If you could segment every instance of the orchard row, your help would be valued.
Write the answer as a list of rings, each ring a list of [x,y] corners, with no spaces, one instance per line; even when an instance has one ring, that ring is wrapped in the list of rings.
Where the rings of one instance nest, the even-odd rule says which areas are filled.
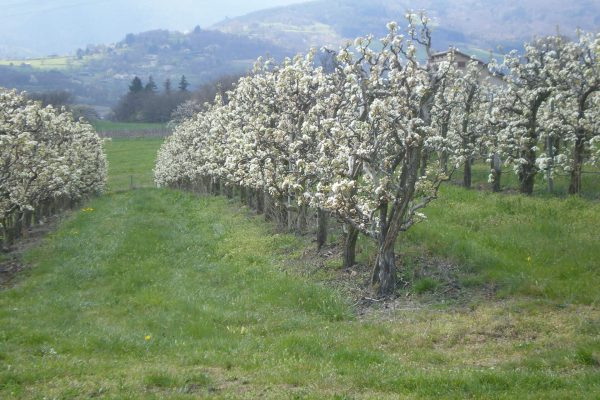
[[[395,288],[395,246],[398,236],[425,217],[421,211],[436,197],[440,186],[457,169],[463,169],[465,185],[470,185],[470,167],[474,159],[483,158],[492,164],[490,179],[498,188],[502,165],[512,167],[519,178],[522,193],[532,193],[536,175],[543,172],[549,180],[557,170],[571,175],[571,192],[580,191],[582,165],[598,162],[600,126],[600,72],[597,60],[600,53],[600,35],[581,34],[575,43],[559,37],[548,37],[526,45],[524,54],[510,53],[502,64],[485,65],[474,59],[462,66],[457,60],[458,53],[450,50],[443,60],[431,53],[431,33],[426,15],[409,14],[407,31],[402,32],[396,23],[388,23],[389,35],[377,41],[372,37],[359,38],[339,50],[322,49],[277,64],[259,59],[251,75],[240,79],[235,88],[206,106],[206,110],[179,125],[160,150],[154,176],[159,186],[222,188],[225,192],[238,191],[261,210],[265,202],[274,205],[279,217],[290,226],[293,215],[299,225],[309,209],[319,215],[320,245],[327,214],[346,224],[346,263],[351,265],[358,232],[372,239],[379,248],[371,282],[382,296]]]
[[[2,231],[1,245],[5,249],[9,247],[13,240],[27,233],[27,229],[33,224],[91,195],[101,192],[105,186],[107,165],[101,140],[90,125],[82,122],[74,121],[70,113],[50,107],[43,107],[38,103],[27,99],[23,94],[0,89],[0,227]]]

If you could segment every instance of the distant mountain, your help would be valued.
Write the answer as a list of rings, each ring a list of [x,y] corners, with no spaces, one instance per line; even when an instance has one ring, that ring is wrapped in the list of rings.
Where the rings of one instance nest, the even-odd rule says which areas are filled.
[[[303,0],[221,0],[217,1],[189,0],[152,1],[144,0],[0,0],[0,58],[44,57],[53,54],[65,55],[74,53],[77,48],[85,48],[88,44],[116,42],[130,32],[142,32],[157,29],[187,31],[198,25],[205,27],[211,25],[227,16],[237,16],[256,10],[277,5],[287,4]]]
[[[438,49],[444,49],[452,44],[483,56],[490,50],[495,50],[502,45],[504,51],[521,46],[524,41],[530,40],[536,35],[554,34],[559,26],[561,33],[572,36],[576,28],[593,31],[600,30],[600,0],[501,0],[422,0],[417,2],[405,0],[319,0],[305,3],[256,12],[244,16],[223,21],[212,27],[221,31],[248,35],[252,37],[269,40],[281,46],[296,50],[303,50],[311,46],[338,45],[345,40],[370,33],[381,35],[385,33],[385,24],[391,20],[402,21],[407,10],[426,10],[434,22],[434,46]]]
[[[56,57],[8,62],[0,62],[0,86],[11,87],[32,92],[65,89],[73,93],[79,102],[106,106],[114,104],[127,90],[129,84],[135,75],[146,81],[151,76],[160,88],[166,79],[170,79],[175,87],[182,74],[192,84],[192,88],[224,75],[246,73],[259,56],[268,55],[280,59],[287,55],[291,55],[290,51],[267,41],[218,31],[211,31],[198,28],[187,34],[162,30],[150,31],[138,34],[128,34],[123,40],[111,45],[97,45],[78,50],[76,57]]]

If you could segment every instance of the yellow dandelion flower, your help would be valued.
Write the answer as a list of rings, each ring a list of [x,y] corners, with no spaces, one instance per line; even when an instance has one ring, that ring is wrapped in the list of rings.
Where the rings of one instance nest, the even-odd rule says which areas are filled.
[[[152,337],[150,336],[152,335],[146,335],[144,338],[146,342],[150,341]]]

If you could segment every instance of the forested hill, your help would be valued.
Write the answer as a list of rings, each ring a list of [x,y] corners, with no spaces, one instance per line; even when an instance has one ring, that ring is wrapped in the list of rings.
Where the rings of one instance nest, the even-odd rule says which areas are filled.
[[[12,87],[33,92],[49,90],[66,89],[73,93],[78,101],[91,104],[112,105],[125,92],[132,78],[137,75],[145,80],[152,75],[159,88],[168,77],[175,83],[184,74],[194,89],[199,85],[224,75],[242,73],[248,70],[259,56],[270,55],[278,59],[292,52],[265,40],[234,34],[196,28],[190,34],[163,30],[157,30],[136,34],[130,34],[117,43],[108,45],[91,45],[84,49],[78,49],[76,57],[52,57],[32,60],[0,62],[0,86]]]
[[[407,0],[320,0],[256,12],[237,18],[225,20],[213,27],[224,32],[235,32],[273,41],[279,45],[299,49],[314,45],[337,44],[346,39],[370,33],[381,35],[385,32],[386,23],[393,19],[400,22],[407,10],[426,10],[434,20],[434,45],[439,49],[444,49],[451,44],[484,55],[490,49],[497,50],[500,45],[502,52],[520,46],[535,35],[555,34],[558,26],[562,34],[573,35],[576,28],[593,31],[600,29],[600,2],[592,0],[575,0],[566,2],[561,0],[508,0],[504,1],[486,0],[466,0],[462,1],[440,0],[423,0],[418,2]]]

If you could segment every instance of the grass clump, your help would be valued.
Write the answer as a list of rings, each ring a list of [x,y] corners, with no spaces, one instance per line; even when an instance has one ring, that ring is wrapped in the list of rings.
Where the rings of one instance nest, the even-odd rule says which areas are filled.
[[[417,281],[413,284],[413,288],[416,294],[422,294],[428,292],[434,292],[440,284],[437,281],[430,277],[426,277]]]

